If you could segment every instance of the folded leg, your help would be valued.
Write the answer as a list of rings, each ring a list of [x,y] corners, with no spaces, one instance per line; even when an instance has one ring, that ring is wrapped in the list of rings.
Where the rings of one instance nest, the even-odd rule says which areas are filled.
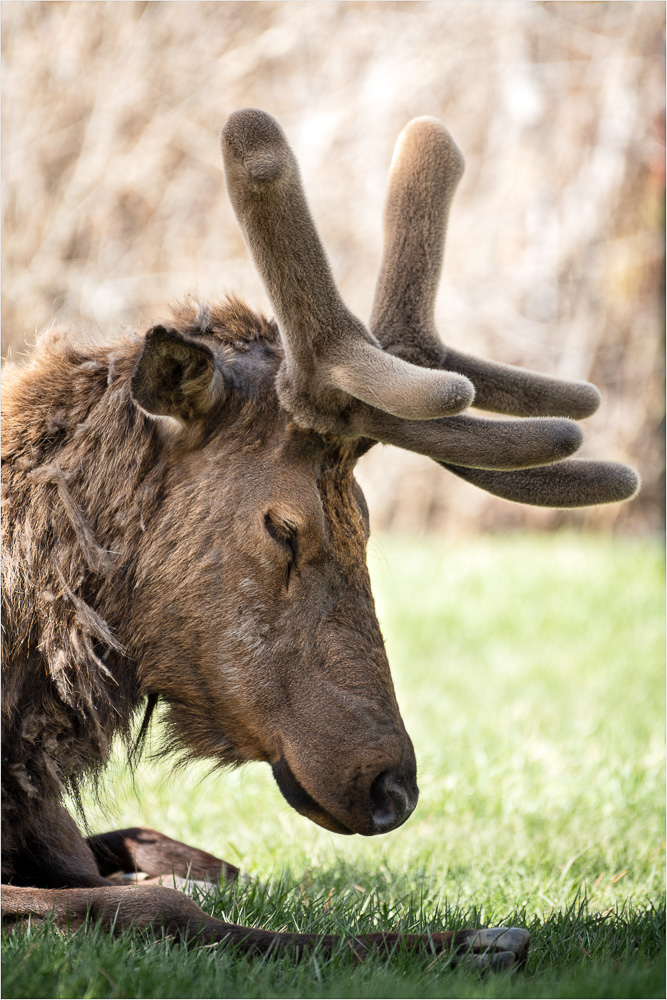
[[[120,872],[129,875],[140,873],[150,877],[169,876],[217,883],[221,881],[235,881],[240,873],[238,868],[200,849],[185,844],[149,828],[134,827],[88,837],[87,842],[94,855],[100,875],[109,878]]]

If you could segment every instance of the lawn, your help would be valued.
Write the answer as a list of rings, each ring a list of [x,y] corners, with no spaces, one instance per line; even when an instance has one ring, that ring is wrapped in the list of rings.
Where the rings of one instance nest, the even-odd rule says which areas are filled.
[[[145,823],[241,865],[249,880],[213,892],[201,905],[222,918],[280,929],[345,933],[400,926],[410,931],[513,923],[530,927],[533,943],[525,972],[485,976],[449,967],[448,962],[398,955],[389,966],[374,959],[357,968],[347,959],[312,956],[297,966],[286,960],[251,960],[217,948],[189,951],[166,942],[148,943],[138,934],[111,941],[95,931],[69,939],[39,927],[4,941],[3,997],[664,997],[664,600],[662,546],[654,542],[566,534],[534,537],[510,535],[453,543],[437,539],[373,538],[368,552],[377,603],[403,716],[418,753],[421,798],[416,813],[404,827],[381,838],[341,838],[319,829],[289,809],[264,766],[211,775],[204,766],[173,773],[165,762],[143,761],[133,784],[117,759],[100,803],[88,806],[93,830]]]

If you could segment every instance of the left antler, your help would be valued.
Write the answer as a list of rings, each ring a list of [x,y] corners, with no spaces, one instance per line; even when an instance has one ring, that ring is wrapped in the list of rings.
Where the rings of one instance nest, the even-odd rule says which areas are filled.
[[[340,431],[341,416],[355,400],[403,418],[424,419],[457,413],[469,406],[475,391],[466,376],[439,371],[428,371],[386,354],[365,327],[346,307],[339,293],[303,193],[298,164],[277,121],[259,109],[246,109],[231,114],[222,131],[221,142],[228,192],[244,236],[274,308],[285,348],[286,369],[278,387],[282,400],[295,417],[308,426],[327,431]]]
[[[598,390],[591,383],[567,381],[460,353],[442,344],[435,325],[434,309],[444,250],[445,235],[451,201],[463,171],[463,158],[447,130],[437,119],[422,116],[409,123],[397,141],[389,177],[384,216],[384,246],[370,323],[371,330],[386,350],[417,365],[440,367],[466,375],[475,385],[475,407],[517,416],[558,415],[580,419],[593,413],[601,402]],[[543,506],[572,507],[630,499],[639,489],[639,478],[633,469],[619,463],[573,460],[512,472],[483,471],[480,462],[451,460],[441,463],[451,471],[483,489],[510,500]],[[478,441],[486,440],[489,425],[506,428],[508,443],[526,421],[478,421],[470,417],[471,454],[475,455],[474,428],[476,424]]]

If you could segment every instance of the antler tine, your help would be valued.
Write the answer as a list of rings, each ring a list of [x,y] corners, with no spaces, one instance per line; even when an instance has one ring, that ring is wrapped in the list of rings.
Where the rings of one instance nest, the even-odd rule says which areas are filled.
[[[464,171],[464,158],[446,128],[434,117],[421,117],[412,120],[402,131],[396,143],[390,169],[384,212],[384,233],[383,252],[369,325],[386,351],[411,359],[413,363],[439,367],[443,364],[445,348],[436,331],[434,313],[443,260],[445,238],[451,202]]]
[[[399,136],[390,171],[384,218],[384,247],[369,327],[386,350],[415,364],[444,368],[464,374],[472,380],[476,390],[475,405],[487,410],[519,416],[560,416],[580,419],[593,413],[601,402],[598,390],[590,383],[561,380],[516,367],[488,361],[453,350],[442,343],[435,327],[434,309],[444,250],[445,235],[451,201],[464,169],[463,158],[447,129],[436,118],[422,117],[411,121]]]
[[[553,464],[521,471],[495,472],[442,463],[444,467],[466,481],[497,496],[510,501],[536,506],[566,509],[630,500],[640,491],[640,478],[634,469],[621,463],[580,459],[568,459]]]
[[[465,414],[423,422],[401,420],[369,409],[357,417],[357,427],[363,436],[424,455],[447,467],[451,464],[473,469],[494,470],[509,470],[528,469],[560,461],[573,453],[581,446],[582,434],[578,424],[565,419],[545,418],[498,420],[473,417]]]
[[[298,422],[321,432],[349,433],[351,416],[360,410],[359,401],[399,417],[423,420],[460,412],[470,404],[475,392],[467,377],[449,372],[425,370],[385,353],[363,324],[347,309],[337,289],[302,188],[298,164],[277,121],[259,109],[245,109],[231,114],[222,131],[221,142],[228,192],[244,236],[274,308],[284,343],[286,363],[277,382],[280,400]]]

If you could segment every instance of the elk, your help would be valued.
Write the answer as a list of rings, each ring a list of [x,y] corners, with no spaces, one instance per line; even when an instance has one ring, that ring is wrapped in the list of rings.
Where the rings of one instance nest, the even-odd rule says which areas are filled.
[[[348,947],[360,958],[370,950],[391,951],[399,937],[390,931],[347,941],[234,926],[208,916],[182,891],[160,883],[161,876],[234,879],[235,867],[151,830],[137,828],[84,837],[62,804],[64,791],[79,795],[82,780],[100,776],[115,738],[130,742],[134,723],[144,709],[140,738],[157,702],[166,706],[167,747],[224,765],[266,761],[287,803],[317,824],[341,834],[382,835],[406,821],[417,804],[416,760],[398,708],[371,592],[365,557],[369,514],[353,472],[356,460],[378,441],[422,453],[475,486],[515,502],[569,508],[628,499],[639,489],[635,470],[621,464],[570,458],[583,439],[576,422],[598,408],[597,388],[471,357],[441,343],[433,315],[450,203],[464,166],[461,155],[445,127],[434,118],[416,118],[400,134],[390,172],[384,219],[384,247],[369,327],[350,313],[339,294],[303,192],[297,161],[279,124],[263,110],[245,109],[231,114],[221,133],[227,192],[277,318],[269,321],[231,297],[216,307],[188,301],[175,308],[171,320],[105,346],[77,345],[60,329],[44,333],[26,365],[8,365],[3,392],[4,579],[3,732],[3,911],[8,922],[47,917],[73,929],[95,919],[115,932],[133,926],[195,942],[234,942],[243,950],[258,952]],[[518,927],[401,937],[413,950],[470,951],[495,966],[524,961],[529,935]],[[473,417],[463,413],[471,404],[513,419]],[[140,884],[117,884],[139,870],[149,876]]]

